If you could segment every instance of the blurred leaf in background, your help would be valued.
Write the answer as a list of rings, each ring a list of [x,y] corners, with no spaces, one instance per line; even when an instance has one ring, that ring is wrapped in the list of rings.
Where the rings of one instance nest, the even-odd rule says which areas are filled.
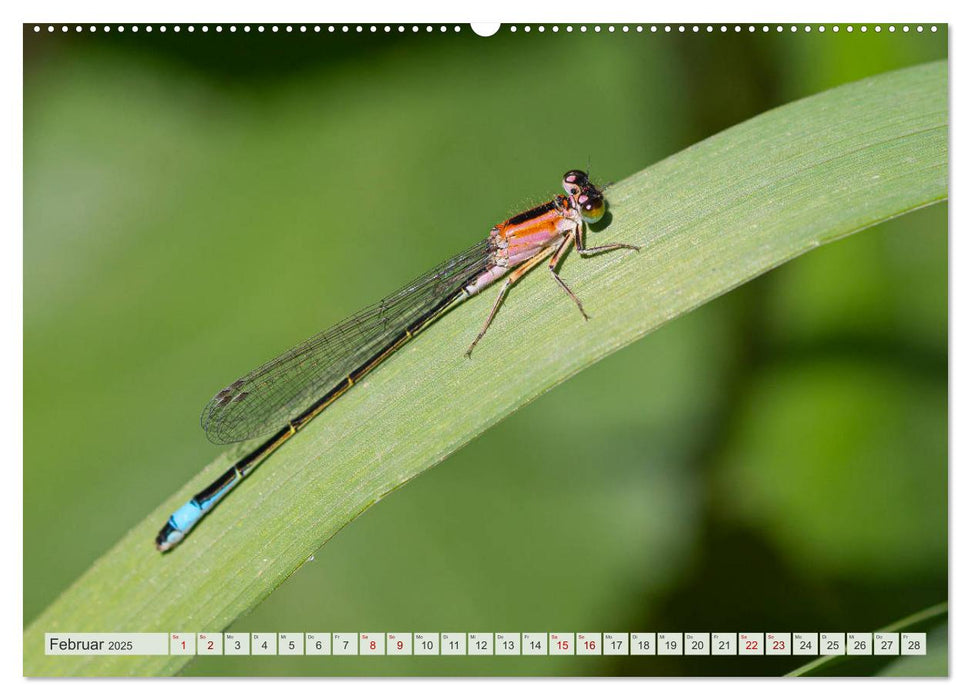
[[[947,34],[769,33],[713,35],[501,33],[483,40],[465,28],[457,34],[366,36],[315,34],[25,35],[25,324],[24,615],[27,623],[126,530],[221,449],[206,443],[196,417],[212,392],[293,343],[346,316],[483,236],[492,224],[556,191],[562,171],[588,165],[597,181],[617,180],[713,133],[782,103],[876,73],[947,56]],[[356,521],[234,629],[241,631],[770,629],[874,629],[947,597],[947,212],[937,205],[800,258],[609,357],[514,415]],[[750,665],[712,657],[515,658],[485,666],[476,658],[395,659],[199,658],[189,674],[779,674],[795,667],[791,659],[763,658]]]

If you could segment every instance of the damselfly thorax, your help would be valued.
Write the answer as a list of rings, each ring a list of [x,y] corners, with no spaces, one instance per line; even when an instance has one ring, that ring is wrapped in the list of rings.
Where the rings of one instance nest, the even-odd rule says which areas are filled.
[[[623,248],[638,250],[635,245],[616,243],[589,248],[584,245],[584,224],[598,222],[606,211],[603,193],[592,183],[583,171],[573,170],[564,175],[563,186],[568,195],[557,195],[550,201],[511,218],[492,228],[489,238],[490,258],[491,266],[465,288],[466,295],[471,296],[497,280],[509,274],[483,327],[466,352],[469,356],[490,325],[509,287],[529,271],[549,257],[548,268],[554,279],[576,304],[584,319],[589,319],[579,299],[557,272],[559,262],[572,245],[581,255],[592,254]]]

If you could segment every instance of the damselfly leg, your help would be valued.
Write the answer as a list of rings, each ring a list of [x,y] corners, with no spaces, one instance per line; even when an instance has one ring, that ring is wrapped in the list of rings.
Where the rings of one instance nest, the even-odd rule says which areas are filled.
[[[517,281],[551,254],[552,249],[546,248],[532,258],[513,270],[502,285],[488,316],[482,328],[465,353],[466,357],[470,359],[474,348],[483,337],[491,324],[509,288]]]
[[[557,267],[562,257],[569,249],[570,245],[576,241],[576,235],[575,233],[564,238],[563,242],[559,246],[549,262],[548,268],[551,274],[560,287],[565,291],[576,304],[585,321],[590,319],[587,313],[586,313],[580,300],[560,276],[557,271]],[[578,223],[576,230],[583,227]]]

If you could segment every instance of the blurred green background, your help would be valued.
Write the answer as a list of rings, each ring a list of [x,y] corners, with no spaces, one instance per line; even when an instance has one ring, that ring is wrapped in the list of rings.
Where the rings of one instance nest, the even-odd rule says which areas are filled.
[[[25,31],[24,136],[24,623],[32,619],[127,530],[220,451],[199,430],[198,413],[214,391],[280,351],[385,294],[486,234],[492,224],[555,192],[565,169],[590,167],[595,181],[616,181],[731,125],[786,102],[869,75],[947,56],[947,32],[771,32],[686,33],[503,31],[488,39],[461,32],[274,32],[268,31],[75,33]],[[671,324],[551,391],[354,521],[232,631],[868,631],[947,599],[947,210],[940,205],[916,212],[802,257]],[[800,665],[802,658],[637,657],[463,658],[227,657],[193,661],[187,674],[307,675],[510,674],[779,674]],[[932,657],[899,673],[946,673],[943,629]]]

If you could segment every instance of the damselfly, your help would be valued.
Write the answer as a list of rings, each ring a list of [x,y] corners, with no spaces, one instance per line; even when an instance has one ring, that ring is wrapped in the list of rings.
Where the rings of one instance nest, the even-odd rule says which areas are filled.
[[[584,318],[588,318],[578,297],[557,273],[558,263],[572,245],[582,256],[624,248],[638,250],[636,245],[616,243],[587,248],[584,244],[585,223],[597,223],[605,213],[605,197],[582,170],[570,170],[561,181],[566,193],[495,226],[485,240],[461,253],[376,304],[322,332],[253,371],[217,393],[204,408],[200,421],[209,439],[217,443],[237,442],[273,433],[266,440],[172,514],[156,538],[156,548],[163,552],[174,548],[205,515],[264,460],[374,368],[456,304],[472,296],[502,278],[506,278],[482,327],[465,354],[470,357],[492,322],[510,286],[548,258],[548,269],[556,282],[576,304]]]

